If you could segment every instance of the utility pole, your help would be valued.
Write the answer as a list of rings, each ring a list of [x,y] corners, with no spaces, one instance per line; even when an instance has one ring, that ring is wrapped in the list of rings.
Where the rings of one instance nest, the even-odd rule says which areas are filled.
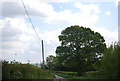
[[[43,39],[42,41],[42,54],[43,62],[43,66],[45,66],[44,59],[44,48]]]

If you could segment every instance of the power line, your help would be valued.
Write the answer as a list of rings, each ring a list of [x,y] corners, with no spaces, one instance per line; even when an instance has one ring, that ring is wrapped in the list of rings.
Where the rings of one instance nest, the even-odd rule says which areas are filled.
[[[29,15],[25,6],[24,2],[21,0],[22,3],[26,13],[28,17],[33,29],[35,33],[38,38],[39,41],[41,41],[39,36],[35,29],[35,28]],[[43,39],[42,42],[42,51],[43,63],[44,65],[44,52],[43,43]]]
[[[28,17],[33,29],[39,41],[41,41],[41,40],[37,32],[36,31],[31,19],[26,8],[24,3],[23,0],[21,0],[22,3],[26,13]]]

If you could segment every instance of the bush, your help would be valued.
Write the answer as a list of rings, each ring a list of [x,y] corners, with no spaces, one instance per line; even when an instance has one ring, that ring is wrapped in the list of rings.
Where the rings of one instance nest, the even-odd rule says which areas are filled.
[[[120,53],[120,46],[118,45],[111,45],[110,47],[106,49],[102,60],[101,63],[100,72],[100,76],[104,77],[102,78],[107,78],[116,79],[118,75],[117,72],[118,74],[118,56]]]
[[[3,74],[3,79],[43,79],[50,78],[48,76],[50,75],[50,71],[41,69],[41,67],[33,66],[35,65],[25,64],[21,64],[19,63],[15,64],[3,63],[2,66],[3,70],[2,68],[3,71],[2,74],[3,72],[2,76]]]

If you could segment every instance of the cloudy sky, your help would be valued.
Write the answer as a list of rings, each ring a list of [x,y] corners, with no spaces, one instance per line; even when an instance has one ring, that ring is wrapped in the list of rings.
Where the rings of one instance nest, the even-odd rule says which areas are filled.
[[[60,43],[58,37],[63,29],[72,25],[78,25],[91,28],[93,30],[100,33],[105,39],[106,40],[106,44],[108,45],[113,41],[117,41],[118,39],[118,0],[114,1],[115,0],[103,0],[105,1],[99,0],[83,0],[85,1],[79,0],[23,0],[23,1],[30,16],[34,25],[35,29],[40,37],[39,41],[31,25],[25,12],[25,10],[22,4],[21,0],[2,0],[0,3],[0,40],[1,38],[0,47],[1,45],[0,52],[0,56],[2,56],[1,60],[2,59],[8,60],[10,61],[14,60],[22,62],[28,62],[29,59],[31,63],[37,63],[42,62],[41,46],[41,42],[40,40],[44,40],[45,56],[46,57],[49,55],[55,55],[55,51],[56,47],[60,45]]]

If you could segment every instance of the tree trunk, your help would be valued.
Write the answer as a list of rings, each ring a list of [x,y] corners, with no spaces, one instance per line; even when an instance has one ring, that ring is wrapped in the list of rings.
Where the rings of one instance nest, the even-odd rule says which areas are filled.
[[[77,73],[79,76],[83,75],[83,71],[84,73],[82,66],[78,65],[77,69]]]
[[[82,70],[78,70],[77,73],[80,77],[81,76],[83,75],[83,71]]]

